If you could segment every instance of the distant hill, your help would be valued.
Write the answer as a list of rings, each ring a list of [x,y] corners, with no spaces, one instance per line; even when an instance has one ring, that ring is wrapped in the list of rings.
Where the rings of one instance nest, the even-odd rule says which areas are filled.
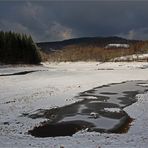
[[[61,41],[53,42],[45,42],[37,43],[37,46],[41,48],[41,52],[42,58],[45,61],[54,61],[58,62],[63,61],[108,61],[112,59],[112,58],[129,55],[139,53],[147,53],[148,51],[148,43],[147,41],[135,40],[130,40],[119,37],[89,37],[85,38],[78,38]]]
[[[83,38],[76,38],[62,41],[50,42],[41,42],[37,43],[37,46],[41,48],[45,51],[51,52],[57,50],[63,49],[64,47],[72,45],[88,46],[92,45],[90,46],[104,47],[108,44],[114,43],[119,44],[119,43],[122,44],[129,44],[139,42],[138,40],[129,40],[119,37],[87,37]]]

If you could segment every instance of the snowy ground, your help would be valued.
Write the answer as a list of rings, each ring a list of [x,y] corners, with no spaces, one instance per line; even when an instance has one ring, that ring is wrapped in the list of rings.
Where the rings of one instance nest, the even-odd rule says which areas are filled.
[[[136,61],[140,60],[138,61],[143,60],[147,61],[148,59],[148,54],[132,54],[134,55],[129,55],[125,56],[117,57],[111,60],[112,61],[117,61],[115,62],[119,61],[117,62],[122,61]]]
[[[61,106],[72,103],[76,101],[73,97],[77,95],[80,92],[99,86],[106,84],[113,83],[121,82],[129,80],[148,80],[148,63],[137,62],[125,63],[114,63],[80,62],[76,63],[52,63],[50,64],[46,63],[42,64],[45,66],[18,67],[0,66],[0,75],[5,74],[11,74],[23,71],[41,70],[35,72],[24,75],[0,76],[0,147],[66,147],[86,147],[90,148],[107,147],[147,147],[148,143],[148,118],[147,114],[148,106],[148,93],[138,95],[138,102],[124,109],[130,116],[135,119],[128,133],[124,134],[108,134],[92,133],[88,133],[84,131],[77,133],[71,137],[43,138],[35,138],[27,134],[27,131],[31,129],[42,121],[47,119],[31,119],[27,117],[23,116],[23,114],[32,113],[39,109],[48,109],[54,107]]]

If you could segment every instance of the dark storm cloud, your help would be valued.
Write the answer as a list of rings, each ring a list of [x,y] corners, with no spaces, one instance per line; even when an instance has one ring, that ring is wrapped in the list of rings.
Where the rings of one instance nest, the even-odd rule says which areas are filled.
[[[6,1],[8,2],[0,2],[0,30],[11,30],[26,33],[32,35],[35,41],[44,41],[61,40],[75,37],[92,36],[111,36],[116,35],[126,37],[132,39],[134,38],[139,39],[148,39],[148,1],[118,1],[120,2],[114,1],[74,1],[34,1],[12,2]]]

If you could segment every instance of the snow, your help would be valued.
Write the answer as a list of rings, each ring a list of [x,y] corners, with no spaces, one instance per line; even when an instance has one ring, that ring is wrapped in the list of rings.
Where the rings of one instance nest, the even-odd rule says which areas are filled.
[[[148,54],[132,54],[134,55],[123,56],[112,59],[110,60],[113,61],[130,61],[143,60],[147,60],[148,58]]]
[[[100,86],[112,83],[117,83],[130,80],[148,80],[148,63],[144,62],[132,62],[128,63],[124,62],[117,63],[107,62],[109,63],[87,62],[78,62],[72,63],[66,62],[68,63],[43,63],[43,66],[24,66],[13,67],[5,66],[1,66],[0,70],[0,74],[12,73],[29,70],[42,70],[31,73],[24,75],[6,76],[8,77],[2,76],[0,78],[0,147],[62,147],[84,147],[88,148],[105,147],[137,147],[135,148],[143,147],[147,147],[148,141],[148,118],[147,114],[148,106],[148,93],[143,94],[139,94],[137,97],[138,101],[132,105],[124,109],[134,120],[128,133],[124,134],[104,134],[92,132],[82,131],[77,133],[71,137],[41,138],[36,138],[31,136],[27,134],[27,131],[31,129],[36,125],[41,124],[39,123],[47,119],[32,119],[22,115],[35,112],[40,109],[47,109],[73,103],[77,99],[73,96],[77,96],[81,92]],[[109,111],[118,111],[115,109],[109,109]]]
[[[129,48],[129,45],[127,44],[117,44],[113,43],[115,44],[109,44],[104,48],[109,48],[113,47],[118,48]]]
[[[117,108],[104,108],[105,111],[110,112],[117,112],[117,113],[121,112],[121,109]]]
[[[148,84],[138,84],[139,86],[143,86],[148,87]]]

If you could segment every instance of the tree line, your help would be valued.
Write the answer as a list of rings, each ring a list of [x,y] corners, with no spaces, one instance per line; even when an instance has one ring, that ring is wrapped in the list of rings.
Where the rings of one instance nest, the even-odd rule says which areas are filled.
[[[40,54],[36,45],[33,41],[31,36],[27,36],[26,34],[22,34],[9,31],[9,32],[0,31],[0,63],[7,64],[38,64],[41,60]]]
[[[43,62],[44,61],[56,62],[71,61],[73,62],[78,61],[99,61],[104,62],[109,61],[117,57],[125,56],[135,54],[141,54],[148,53],[148,41],[137,41],[139,42],[135,42],[128,44],[130,45],[129,48],[119,48],[113,47],[109,48],[105,48],[106,45],[103,46],[105,47],[100,47],[93,44],[88,44],[90,45],[85,44],[81,44],[65,46],[65,47],[59,50],[57,50],[53,52],[46,52],[46,50],[42,50],[41,53]]]

